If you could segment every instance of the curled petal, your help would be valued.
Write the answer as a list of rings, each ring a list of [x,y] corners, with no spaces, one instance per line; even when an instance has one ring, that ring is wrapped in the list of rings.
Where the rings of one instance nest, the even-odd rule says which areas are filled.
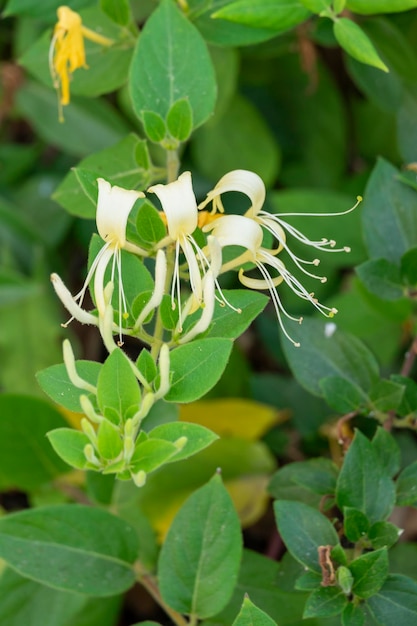
[[[55,291],[62,303],[71,315],[71,319],[76,319],[84,324],[91,324],[97,326],[98,324],[98,318],[92,314],[84,310],[74,299],[72,295],[63,282],[59,275],[54,272],[51,276],[51,281]]]
[[[251,202],[251,206],[246,215],[251,218],[258,213],[264,204],[266,192],[264,183],[260,177],[253,172],[245,170],[235,170],[228,173],[219,180],[214,189],[209,192],[206,199],[199,205],[199,209],[203,208],[211,201],[213,201],[213,209],[215,213],[217,211],[224,212],[224,208],[221,199],[221,194],[231,191],[235,191],[240,192],[248,196]]]
[[[215,283],[211,271],[208,271],[204,280],[204,298],[202,314],[197,323],[186,333],[181,337],[178,343],[182,344],[190,341],[206,330],[211,322],[213,316],[215,303]]]

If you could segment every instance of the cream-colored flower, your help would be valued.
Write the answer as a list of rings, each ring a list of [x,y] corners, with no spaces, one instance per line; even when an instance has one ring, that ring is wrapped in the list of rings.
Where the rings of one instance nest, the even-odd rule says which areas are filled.
[[[292,250],[287,241],[288,234],[303,244],[318,250],[328,252],[350,252],[350,247],[335,248],[336,241],[323,238],[319,241],[311,240],[301,232],[282,218],[292,216],[315,217],[325,217],[345,215],[355,209],[361,200],[359,196],[357,203],[351,208],[343,212],[330,214],[322,213],[287,213],[278,215],[269,213],[263,209],[266,193],[265,186],[262,180],[256,173],[245,170],[234,170],[221,178],[213,189],[207,194],[207,198],[199,205],[200,209],[204,208],[208,203],[212,202],[212,208],[213,212],[225,213],[221,197],[223,193],[232,191],[244,193],[251,200],[251,207],[246,211],[245,216],[252,219],[272,234],[278,244],[276,249],[270,250],[271,254],[276,255],[284,248],[297,267],[305,274],[326,283],[326,277],[316,275],[307,270],[305,266],[310,265],[318,266],[320,262],[317,258],[310,260],[300,258]]]
[[[167,223],[168,237],[159,242],[159,248],[171,243],[175,246],[175,255],[174,268],[171,287],[171,300],[173,310],[178,304],[179,320],[179,332],[182,332],[181,279],[180,272],[180,253],[183,252],[188,269],[190,285],[197,307],[203,303],[203,277],[209,268],[209,261],[193,236],[198,224],[198,214],[197,205],[192,185],[191,172],[183,172],[176,181],[164,185],[158,184],[151,187],[147,191],[156,194],[161,203]]]
[[[84,37],[107,48],[113,44],[113,40],[98,34],[83,25],[80,15],[67,6],[60,6],[57,10],[58,21],[55,26],[49,52],[49,65],[52,78],[59,97],[59,107],[60,121],[63,121],[62,108],[70,103],[70,82],[72,74],[77,68],[87,68],[84,44]]]
[[[74,317],[83,323],[94,323],[95,316],[83,310],[81,306],[87,289],[94,277],[93,291],[99,317],[103,318],[106,310],[105,285],[105,272],[111,262],[111,282],[113,283],[117,271],[118,279],[118,331],[122,334],[122,319],[127,317],[127,305],[123,287],[121,267],[121,250],[125,249],[137,254],[146,255],[146,251],[132,244],[126,240],[126,230],[128,217],[137,199],[145,195],[141,192],[128,190],[115,186],[101,178],[98,181],[98,196],[96,218],[97,230],[104,243],[91,265],[83,286],[79,293],[72,297],[61,280],[56,274],[51,275],[52,281],[57,294],[72,316],[71,321]]]
[[[292,273],[288,271],[283,262],[276,257],[276,251],[271,251],[262,247],[263,231],[260,225],[254,220],[248,217],[237,215],[225,215],[202,228],[205,232],[209,232],[222,248],[228,246],[239,246],[245,249],[239,256],[223,265],[221,269],[222,272],[235,268],[239,268],[239,279],[241,283],[252,289],[268,289],[272,299],[280,326],[285,335],[296,347],[300,346],[289,335],[282,321],[282,314],[292,320],[300,323],[302,319],[290,315],[283,306],[276,287],[284,281],[300,298],[308,301],[325,316],[330,317],[337,313],[336,309],[327,307],[319,303],[313,294],[309,293]],[[262,278],[251,278],[246,275],[242,265],[249,262],[255,264],[261,274]],[[275,276],[271,276],[268,266],[273,269]]]

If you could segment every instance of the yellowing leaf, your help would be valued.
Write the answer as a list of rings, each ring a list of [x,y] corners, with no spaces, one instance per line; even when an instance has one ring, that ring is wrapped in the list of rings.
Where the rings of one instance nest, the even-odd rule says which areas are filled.
[[[205,426],[221,436],[235,436],[250,441],[255,441],[261,438],[272,426],[285,420],[287,416],[284,412],[280,412],[271,407],[249,399],[231,398],[204,400],[180,406],[180,420],[195,423]]]
[[[82,413],[80,413],[71,411],[63,407],[59,407],[59,411],[71,426],[77,430],[81,430],[81,419],[86,416]]]

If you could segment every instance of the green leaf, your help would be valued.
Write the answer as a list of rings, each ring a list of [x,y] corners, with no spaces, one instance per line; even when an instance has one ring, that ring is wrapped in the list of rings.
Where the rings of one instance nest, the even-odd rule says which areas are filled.
[[[217,474],[210,482],[198,490],[188,499],[174,519],[162,548],[159,560],[158,573],[161,594],[165,602],[176,611],[204,618],[214,615],[224,607],[230,598],[237,580],[242,548],[240,524],[231,500]]]
[[[148,137],[152,142],[156,143],[160,143],[166,136],[167,130],[165,122],[163,118],[159,114],[151,110],[147,111],[142,111],[142,119],[144,127],[145,132]]]
[[[378,412],[386,412],[397,409],[401,402],[404,394],[404,386],[393,381],[381,379],[373,385],[369,393],[370,404],[373,409]]]
[[[180,346],[172,351],[170,355],[170,369],[172,376],[170,389],[164,399],[170,402],[191,402],[199,398],[212,388],[219,379],[225,368],[232,348],[232,340],[221,338],[208,338],[194,341],[191,343]]]
[[[322,576],[315,572],[308,571],[303,574],[297,578],[295,582],[294,589],[301,591],[313,591],[321,585],[322,580]]]
[[[379,458],[380,465],[389,476],[394,477],[399,472],[401,465],[401,453],[398,445],[392,434],[380,426],[376,432],[372,440],[372,446]]]
[[[306,619],[316,617],[329,617],[340,614],[348,603],[346,596],[340,588],[334,587],[324,587],[315,590],[308,598],[304,609],[303,618]]]
[[[310,11],[317,14],[321,14],[322,12],[325,16],[330,8],[331,9],[334,0],[300,0],[301,4],[307,8]]]
[[[253,28],[272,29],[276,35],[292,28],[309,18],[310,13],[299,0],[288,0],[285,2],[274,0],[239,0],[227,4],[220,9],[212,13],[212,18],[218,18],[246,25]]]
[[[123,443],[117,429],[115,429],[109,421],[103,420],[99,426],[97,434],[97,445],[98,451],[101,457],[109,461],[117,459],[123,448]]]
[[[408,251],[402,256],[401,261],[401,265],[400,269],[403,280],[411,287],[415,287],[417,284],[417,246]]]
[[[404,296],[404,287],[402,283],[399,266],[383,258],[378,258],[369,260],[355,268],[355,270],[360,279],[368,290],[383,300],[397,300]]]
[[[388,68],[379,56],[371,41],[361,28],[354,22],[347,18],[337,18],[333,25],[333,31],[336,39],[343,49],[351,56],[361,62],[375,67],[383,71],[388,72]]]
[[[86,458],[84,454],[84,448],[87,444],[91,444],[89,438],[82,432],[69,428],[59,428],[48,433],[47,436],[55,452],[70,466],[79,469],[84,469],[86,465]]]
[[[129,132],[130,128],[120,115],[106,101],[97,99],[91,100],[80,97],[73,97],[71,104],[65,112],[65,123],[60,123],[58,117],[56,93],[38,83],[27,81],[18,91],[16,95],[16,103],[19,113],[29,120],[39,137],[51,145],[61,149],[66,153],[79,157],[104,149],[119,141]]]
[[[46,433],[51,429],[65,425],[65,419],[48,403],[41,399],[2,393],[0,399],[0,490],[15,488],[25,490],[33,490],[46,483],[68,470],[67,466],[53,453],[45,437]]]
[[[281,152],[271,131],[266,124],[264,119],[259,112],[249,100],[240,95],[235,95],[229,107],[222,116],[216,116],[205,125],[195,134],[192,144],[192,153],[193,159],[203,175],[212,180],[218,180],[225,172],[237,169],[245,169],[253,171],[261,177],[267,186],[272,185],[278,175],[281,159]]]
[[[413,413],[417,410],[417,383],[413,380],[407,377],[398,375],[391,375],[391,380],[397,383],[402,385],[405,389],[401,404],[398,408],[397,411],[400,416],[404,417]]]
[[[368,533],[368,537],[372,544],[372,547],[376,550],[382,548],[390,548],[397,542],[402,532],[400,528],[389,522],[381,521],[373,524]]]
[[[307,568],[317,573],[321,573],[318,556],[318,547],[325,545],[336,546],[339,542],[337,533],[330,521],[321,513],[315,509],[300,502],[280,500],[273,504],[279,532],[289,551],[295,559]]]
[[[145,201],[139,208],[136,220],[136,227],[139,239],[138,240],[139,245],[143,245],[148,248],[152,246],[166,236],[166,228],[160,216],[159,211],[149,202]]]
[[[322,392],[320,385],[321,379],[331,376],[336,376],[347,380],[361,389],[366,393],[374,382],[378,379],[378,366],[376,360],[363,343],[354,336],[337,330],[330,336],[326,335],[327,323],[320,320],[306,318],[303,323],[292,328],[290,333],[294,340],[301,343],[301,347],[297,348],[288,341],[283,341],[283,348],[291,368],[299,383],[312,393],[321,396]]]
[[[142,349],[136,362],[136,366],[146,379],[149,383],[153,382],[157,375],[157,368],[155,362],[150,353],[146,348],[142,348]]]
[[[227,300],[233,307],[242,309],[240,314],[227,306],[222,306],[216,301],[213,317],[209,329],[204,337],[222,337],[232,339],[239,337],[248,327],[253,320],[263,311],[268,302],[268,297],[260,293],[248,290],[239,290],[241,289],[230,290],[224,289],[223,293]]]
[[[382,626],[391,626],[393,623],[397,626],[409,626],[415,622],[417,618],[417,582],[405,576],[397,575],[389,575],[384,584],[376,594],[367,600],[366,605],[370,612],[372,617]]]
[[[388,556],[386,547],[381,549],[367,553],[357,558],[350,563],[349,568],[354,578],[354,583],[352,591],[355,595],[362,599],[369,598],[379,591],[388,576]]]
[[[169,441],[154,438],[143,441],[137,440],[134,452],[131,461],[131,471],[135,474],[139,472],[149,473],[167,463],[177,453],[177,449],[175,445]]]
[[[417,134],[413,124],[417,111],[417,89],[414,85],[410,90],[405,92],[403,96],[400,104],[396,112],[397,130],[397,136],[398,146],[402,159],[406,162],[413,162],[415,155],[415,145]]]
[[[350,507],[344,507],[343,511],[344,519],[344,532],[348,540],[355,543],[366,537],[370,527],[369,521],[364,513],[357,509]]]
[[[0,556],[15,570],[22,575],[57,589],[66,590],[88,595],[103,596],[115,595],[128,589],[134,584],[135,576],[132,566],[138,551],[136,533],[130,525],[103,510],[72,504],[36,508],[9,515],[0,519]]]
[[[190,137],[193,127],[193,112],[187,96],[176,101],[169,110],[166,120],[168,130],[171,136],[181,142],[185,141]]]
[[[397,180],[398,170],[385,160],[379,159],[368,181],[364,196],[362,209],[363,231],[366,245],[371,258],[384,258],[393,263],[399,264],[403,255],[417,244],[417,214],[415,210],[416,195],[414,191]]]
[[[372,0],[372,4],[367,0],[347,0],[346,4],[346,8],[354,12],[365,15],[383,13],[399,12],[408,10],[413,8],[417,8],[417,0]]]
[[[245,597],[242,607],[232,626],[276,626],[275,621],[263,611],[256,606],[250,601],[249,597]]]
[[[331,495],[335,492],[338,469],[329,459],[319,458],[289,464],[278,470],[272,477],[268,487],[269,493],[276,499],[296,500],[300,499],[307,504],[318,504],[321,497],[325,495]],[[318,497],[309,497],[313,494],[317,494]]]
[[[83,159],[64,179],[54,192],[53,198],[70,213],[82,217],[95,218],[97,205],[97,186],[95,180],[99,176],[104,178],[113,184],[129,189],[145,188],[150,183],[149,162],[142,163],[137,160],[138,151],[147,150],[145,140],[141,140],[135,135],[131,133],[120,141],[110,147],[90,155]],[[94,188],[91,182],[94,177]]]
[[[79,400],[80,395],[87,394],[86,390],[74,386],[70,381],[64,364],[58,364],[47,368],[37,373],[37,380],[40,386],[47,395],[54,401],[70,411],[81,412],[82,410]],[[96,387],[99,375],[102,365],[98,362],[80,360],[76,362],[76,369],[78,374],[81,378]]]
[[[361,606],[356,606],[350,602],[344,609],[342,613],[342,626],[363,626],[365,622],[365,616]]]
[[[133,105],[136,114],[141,117],[143,111],[153,111],[165,119],[174,103],[183,98],[188,98],[192,112],[194,128],[199,126],[210,116],[214,109],[216,94],[216,87],[214,71],[210,57],[204,41],[195,27],[191,24],[174,3],[169,0],[163,0],[146,23],[137,44],[133,57],[130,76],[130,86]]]
[[[118,0],[115,3],[114,0],[100,0],[100,7],[102,11],[116,23],[123,26],[127,26],[131,18],[129,0]]]
[[[172,422],[174,423],[163,424],[148,432],[150,439],[154,438],[161,439],[174,443],[179,439],[185,437],[186,441],[185,446],[179,449],[171,461],[177,461],[185,459],[193,455],[207,447],[214,441],[218,439],[218,435],[206,428],[198,424],[179,422]]]
[[[352,574],[349,569],[345,566],[339,566],[336,572],[336,578],[338,586],[342,589],[343,593],[348,597],[351,593],[354,580]]]
[[[106,415],[108,408],[115,412],[119,415],[121,420],[132,417],[135,412],[139,410],[139,406],[141,398],[140,388],[137,380],[128,361],[128,357],[119,349],[115,349],[107,358],[103,365],[98,378],[97,387],[97,401],[103,415]]]
[[[114,596],[110,598],[89,598],[80,594],[57,590],[20,576],[11,569],[5,568],[0,575],[0,594],[2,599],[0,607],[0,622],[8,626],[21,626],[25,624],[33,626],[44,626],[51,623],[55,626],[95,626],[99,624],[103,626],[113,626],[120,609],[120,597]]]
[[[45,0],[41,3],[34,2],[34,0],[8,0],[6,7],[3,13],[4,16],[18,15],[32,17],[39,17],[53,20],[56,16],[56,10],[61,4],[61,0]],[[82,7],[89,4],[91,0],[76,0],[70,3],[73,10],[78,10]]]
[[[346,455],[338,478],[336,496],[337,503],[340,509],[346,506],[355,508],[363,512],[371,523],[383,519],[389,515],[393,507],[395,499],[394,484],[386,470],[382,465],[376,452],[371,443],[360,431],[356,431],[355,435]]]
[[[350,381],[337,376],[332,376],[322,379],[319,383],[324,398],[331,408],[341,413],[348,413],[357,410],[366,401],[366,394],[355,384]]]
[[[397,497],[396,504],[399,506],[417,506],[417,460],[403,469],[396,482]]]

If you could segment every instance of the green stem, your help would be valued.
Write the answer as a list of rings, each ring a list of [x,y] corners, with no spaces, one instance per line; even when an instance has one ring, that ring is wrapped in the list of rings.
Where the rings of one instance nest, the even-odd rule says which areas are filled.
[[[146,572],[140,562],[135,562],[136,577],[137,581],[144,587],[157,603],[166,613],[177,626],[189,626],[188,622],[181,614],[174,610],[165,603],[161,596],[156,582],[154,578]]]
[[[167,183],[173,182],[177,179],[178,175],[179,167],[180,164],[178,156],[177,150],[167,150]]]

